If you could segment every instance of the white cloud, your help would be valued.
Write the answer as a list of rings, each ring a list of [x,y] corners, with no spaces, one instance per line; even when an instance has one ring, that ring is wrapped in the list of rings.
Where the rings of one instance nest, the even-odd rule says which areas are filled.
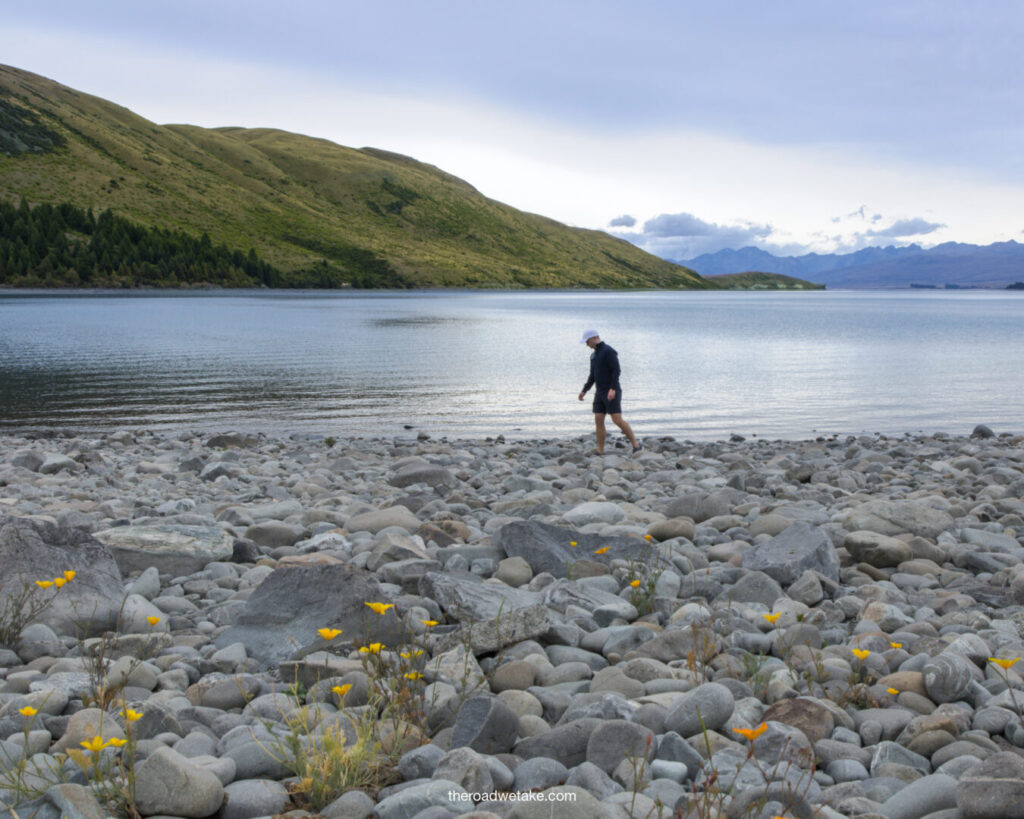
[[[630,228],[635,226],[637,222],[635,218],[629,215],[623,215],[612,219],[609,223],[609,227],[626,227]]]
[[[868,236],[883,238],[897,238],[927,235],[946,226],[936,222],[930,222],[922,218],[915,218],[898,220],[888,227],[880,230],[870,230],[866,232]]]
[[[278,127],[357,147],[369,145],[407,154],[464,178],[489,197],[578,226],[604,229],[608,213],[633,214],[634,224],[653,222],[648,250],[677,258],[689,248],[750,244],[824,251],[863,240],[864,202],[871,202],[875,213],[924,213],[919,219],[935,227],[928,238],[987,243],[1018,234],[1024,187],[992,182],[959,169],[901,163],[848,144],[787,145],[760,143],[691,128],[636,130],[579,128],[476,98],[430,95],[410,85],[408,93],[380,90],[369,77],[346,80],[256,62],[245,63],[180,51],[170,52],[92,35],[12,26],[5,30],[4,60],[123,105],[157,122]],[[690,234],[656,221],[665,215],[691,214]],[[827,214],[857,212],[860,225],[832,224]]]
[[[646,221],[641,232],[623,233],[619,235],[657,255],[678,260],[692,258],[704,253],[711,253],[726,248],[737,248],[760,243],[774,232],[770,225],[759,225],[751,223],[736,225],[723,225],[707,221],[688,213],[660,214]]]

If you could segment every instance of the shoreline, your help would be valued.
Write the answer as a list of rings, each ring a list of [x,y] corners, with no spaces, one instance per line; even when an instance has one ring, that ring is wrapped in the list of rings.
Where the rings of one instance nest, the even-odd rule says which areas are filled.
[[[12,593],[12,577],[75,571],[63,593],[91,612],[90,625],[124,675],[126,702],[146,720],[117,730],[136,731],[136,792],[153,798],[144,813],[203,816],[261,798],[259,815],[303,815],[302,779],[266,749],[295,730],[284,716],[304,708],[327,726],[369,715],[379,732],[392,723],[399,690],[423,709],[400,717],[401,735],[380,733],[380,778],[351,785],[314,809],[327,817],[410,817],[430,807],[437,815],[532,819],[540,807],[487,796],[528,793],[609,819],[656,815],[657,804],[685,813],[706,798],[732,811],[775,794],[751,768],[751,747],[787,801],[771,808],[780,815],[917,817],[970,806],[983,792],[1007,816],[1024,784],[1024,681],[1010,665],[1024,653],[1024,434],[836,435],[795,441],[643,439],[645,451],[594,456],[591,436],[518,440],[441,440],[419,435],[356,440],[226,433],[121,431],[77,437],[0,435],[0,595]],[[40,709],[31,747],[43,762],[85,739],[95,696],[69,610],[56,604],[13,645],[0,647],[0,744],[9,757],[24,728],[18,708]],[[170,768],[196,785],[186,795],[158,788]],[[358,650],[378,642],[379,657]]]

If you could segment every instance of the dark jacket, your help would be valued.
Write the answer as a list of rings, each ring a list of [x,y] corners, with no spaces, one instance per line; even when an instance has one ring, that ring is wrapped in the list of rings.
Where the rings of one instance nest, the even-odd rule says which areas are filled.
[[[619,383],[620,367],[616,351],[605,342],[600,342],[595,347],[590,360],[590,375],[583,388],[584,394],[596,383],[597,393],[605,393],[610,389],[615,389],[619,394],[622,390]]]

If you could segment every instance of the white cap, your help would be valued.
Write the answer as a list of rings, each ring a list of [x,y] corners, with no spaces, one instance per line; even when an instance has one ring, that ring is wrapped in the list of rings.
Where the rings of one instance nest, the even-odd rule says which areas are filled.
[[[584,329],[580,343],[585,343],[591,338],[599,337],[599,333],[594,329]]]

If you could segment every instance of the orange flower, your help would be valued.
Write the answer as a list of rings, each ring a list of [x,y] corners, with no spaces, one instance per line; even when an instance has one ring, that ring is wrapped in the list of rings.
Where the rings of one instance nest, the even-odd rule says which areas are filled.
[[[858,659],[863,661],[865,659],[869,656],[871,652],[865,649],[859,649],[855,648],[850,650]]]
[[[349,691],[352,687],[352,684],[346,684],[339,686],[334,686],[331,691],[339,697],[344,698]]]
[[[578,545],[579,544],[575,541],[570,541],[570,544],[568,544],[572,547],[577,547]]]
[[[763,722],[753,729],[739,728],[734,728],[733,731],[744,737],[749,741],[753,742],[767,730],[767,723]]]
[[[649,542],[653,541],[654,537],[650,534],[645,534],[644,539]]]
[[[893,687],[889,687],[888,689],[887,687],[887,693],[894,696],[899,694],[900,692],[899,690]]]
[[[641,583],[641,579],[634,579],[629,584],[632,588],[636,588],[640,587]]]
[[[74,579],[76,575],[76,571],[72,570],[65,570],[63,574],[66,581],[70,581]]]
[[[387,610],[393,608],[395,604],[387,603],[387,604],[379,602],[367,602],[364,604],[379,615],[386,614]]]
[[[773,614],[761,614],[769,623],[773,624],[781,617],[781,612],[777,612]]]
[[[38,580],[34,582],[39,587],[44,589],[52,587],[55,583],[51,580]]]
[[[337,629],[325,627],[318,629],[317,633],[320,637],[328,641],[332,640],[342,633],[342,629]]]
[[[61,576],[61,577],[54,578],[53,583],[57,588],[61,588],[68,582],[65,577]]]
[[[1004,670],[1007,670],[1020,660],[1020,656],[1012,659],[1013,660],[990,657],[989,661],[1000,667]]]
[[[594,551],[594,555],[599,555],[607,553],[610,549],[610,547],[609,546],[605,546]]]
[[[31,717],[38,713],[37,709],[30,706],[26,706],[20,709],[19,708],[19,713],[26,717]]]

